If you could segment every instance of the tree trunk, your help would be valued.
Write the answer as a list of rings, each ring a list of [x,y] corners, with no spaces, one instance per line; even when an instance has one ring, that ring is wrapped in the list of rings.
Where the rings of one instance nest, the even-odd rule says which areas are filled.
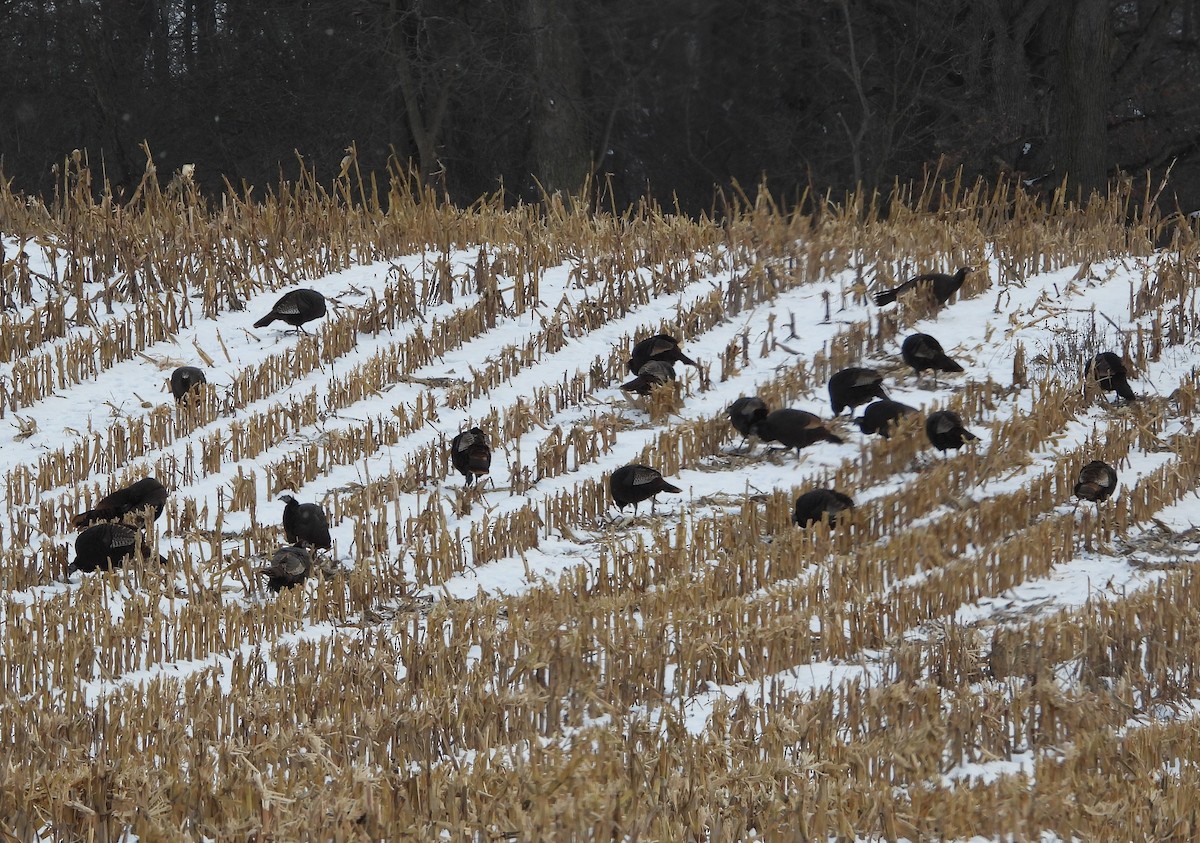
[[[147,33],[150,58],[150,73],[153,87],[160,91],[167,90],[171,81],[170,54],[170,36],[165,5],[157,0],[146,0],[140,10],[141,25]]]
[[[1032,29],[1041,19],[1050,5],[1050,0],[1029,0],[1016,6],[996,0],[987,0],[980,4],[985,12],[991,36],[991,59],[995,80],[996,126],[1002,134],[1001,141],[1014,140],[1031,132],[1038,125],[1036,99],[1031,82],[1031,70],[1026,54],[1026,44]]]
[[[417,14],[394,0],[390,0],[387,27],[389,50],[395,74],[396,86],[402,99],[409,132],[417,152],[417,164],[421,184],[445,189],[445,175],[438,153],[449,104],[452,87],[456,79],[432,66],[432,60],[411,51],[405,30],[407,16]],[[443,66],[457,63],[457,43],[452,39],[448,51],[453,60],[444,62]],[[427,85],[434,89],[431,96],[424,91]]]
[[[532,62],[530,82],[532,91],[530,154],[530,167],[533,176],[547,195],[561,192],[576,193],[581,191],[592,169],[591,155],[587,141],[583,93],[583,58],[578,32],[572,16],[575,4],[550,0],[525,0],[525,22],[530,33]]]
[[[1069,193],[1085,199],[1092,190],[1104,191],[1107,183],[1108,144],[1106,119],[1107,95],[1111,80],[1111,20],[1108,0],[1074,0],[1055,10],[1064,16],[1059,57],[1058,76],[1054,91],[1055,113],[1059,121],[1054,128],[1057,170],[1067,181]]]

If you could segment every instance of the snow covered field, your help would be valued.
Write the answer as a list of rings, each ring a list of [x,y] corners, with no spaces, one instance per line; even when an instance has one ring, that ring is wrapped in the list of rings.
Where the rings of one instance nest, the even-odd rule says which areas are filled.
[[[65,825],[136,839],[313,839],[536,839],[1063,838],[1195,821],[1179,804],[1196,778],[1197,588],[1189,568],[1200,543],[1200,450],[1194,438],[1197,255],[1176,249],[1074,259],[1081,246],[1039,243],[1035,257],[976,233],[956,250],[895,246],[901,225],[840,250],[783,235],[773,242],[707,240],[687,251],[632,237],[538,256],[503,242],[410,253],[288,283],[272,279],[234,308],[204,316],[197,294],[147,290],[141,303],[104,290],[128,279],[94,278],[82,287],[93,316],[0,365],[0,462],[7,516],[1,623],[7,638],[8,830],[19,839],[68,839]],[[66,575],[74,512],[140,476],[158,476],[172,493],[155,538],[169,564],[137,563],[117,572]],[[981,440],[959,452],[934,452],[918,422],[886,442],[829,413],[828,374],[849,364],[880,368],[890,397],[923,410],[955,408]],[[253,572],[283,542],[281,492],[326,507],[334,547],[302,588],[272,596]],[[735,434],[723,412],[740,395],[819,413],[844,440],[785,454]],[[3,318],[12,335],[45,312],[79,313],[75,292],[57,280],[72,257],[62,241],[19,241],[3,232],[7,280],[25,253],[32,295]],[[681,398],[633,402],[619,391],[632,342],[665,329],[701,367],[677,366]],[[978,267],[961,294],[936,312],[910,299],[878,309],[865,293],[916,273],[962,265]],[[608,503],[606,476],[628,462],[650,462],[683,491],[621,515]],[[287,288],[319,289],[332,308],[303,335],[252,325]],[[796,495],[827,484],[853,496],[857,511],[845,527],[802,530],[789,523]],[[1120,404],[1083,384],[1084,361],[1104,349],[1128,355],[1141,401]],[[491,479],[470,491],[448,463],[448,440],[475,424],[491,435]],[[898,358],[901,339],[917,330],[934,335],[966,372],[918,379]],[[1118,493],[1103,505],[1079,504],[1070,493],[1080,466],[1099,457],[1118,468]],[[165,382],[176,365],[202,366],[211,387],[200,408],[176,407]],[[104,351],[123,326],[136,326],[128,347]]]

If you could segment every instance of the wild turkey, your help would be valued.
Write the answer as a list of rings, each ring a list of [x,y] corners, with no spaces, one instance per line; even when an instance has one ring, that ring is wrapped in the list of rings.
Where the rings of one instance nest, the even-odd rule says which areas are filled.
[[[331,548],[331,538],[326,514],[318,504],[312,503],[300,504],[292,495],[283,495],[278,499],[285,502],[283,525],[287,541],[296,545],[313,547],[326,550]]]
[[[1136,398],[1128,381],[1128,373],[1123,361],[1120,356],[1112,352],[1104,352],[1096,355],[1089,365],[1089,372],[1103,392],[1115,392],[1119,397],[1133,402]]]
[[[840,513],[852,509],[854,505],[852,498],[845,494],[828,488],[820,488],[802,494],[796,499],[793,517],[793,522],[799,526],[806,527],[821,520],[823,516],[827,517],[830,528],[835,526]]]
[[[964,371],[963,367],[947,356],[939,342],[928,334],[918,333],[909,336],[902,342],[901,355],[904,361],[914,369],[919,380],[921,373],[926,370],[934,370],[934,381],[936,386],[936,372],[940,371],[953,373]]]
[[[642,464],[630,464],[615,470],[609,478],[610,494],[620,510],[632,503],[636,515],[638,504],[647,499],[651,499],[659,493],[679,493],[683,490],[665,481],[658,470]]]
[[[750,397],[740,397],[729,406],[726,412],[734,429],[743,436],[743,444],[750,434],[753,424],[769,415],[769,410],[765,402],[757,396]]]
[[[853,420],[864,434],[876,434],[886,439],[890,437],[892,430],[900,421],[902,417],[908,414],[918,412],[917,408],[889,399],[872,402],[866,407],[862,416]]]
[[[869,402],[874,398],[886,399],[888,397],[882,386],[883,375],[873,368],[851,367],[836,372],[828,381],[828,388],[834,417],[839,415],[843,409],[856,407]]]
[[[620,386],[621,391],[631,392],[641,395],[648,395],[656,386],[676,380],[672,363],[656,360],[652,360],[643,364],[634,378]]]
[[[170,379],[170,390],[177,403],[181,400],[196,387],[207,382],[205,374],[200,368],[192,366],[183,366],[175,369],[172,373]]]
[[[916,276],[893,289],[877,292],[874,297],[876,304],[882,306],[895,302],[900,294],[908,290],[921,285],[928,285],[939,304],[945,304],[962,286],[968,273],[973,271],[973,267],[960,267],[953,276],[942,273],[929,273]]]
[[[794,409],[778,409],[751,425],[751,433],[766,442],[779,442],[786,449],[795,448],[799,457],[799,450],[822,440],[841,444],[844,440],[827,429],[818,416],[808,412]]]
[[[286,546],[276,550],[272,556],[270,565],[255,569],[255,573],[268,577],[267,587],[273,592],[278,593],[284,588],[291,588],[302,583],[311,571],[313,561],[310,553],[304,546]]]
[[[935,447],[944,453],[948,449],[958,450],[968,441],[978,440],[977,436],[966,429],[963,425],[961,417],[956,413],[946,410],[933,413],[927,418],[925,427],[928,439]]]
[[[153,507],[155,520],[163,511],[168,494],[167,490],[160,481],[152,477],[142,479],[128,486],[111,493],[98,501],[94,508],[74,516],[71,523],[76,529],[100,522],[120,519],[128,513],[139,511],[147,507]]]
[[[669,363],[678,362],[693,366],[699,365],[695,361],[683,354],[676,339],[666,334],[659,334],[636,343],[632,350],[631,356],[627,362],[628,371],[634,375],[639,374],[643,365],[650,361],[659,361]]]
[[[478,427],[474,427],[469,430],[460,433],[451,440],[450,456],[454,468],[466,478],[466,484],[470,485],[474,480],[489,473],[491,461],[491,450],[488,444],[487,435]]]
[[[297,331],[306,333],[301,325],[326,315],[327,309],[325,297],[318,291],[310,289],[298,289],[289,292],[280,297],[268,314],[254,323],[254,328],[262,328],[279,319],[294,327]]]
[[[1101,460],[1095,460],[1090,462],[1081,469],[1078,476],[1078,480],[1074,487],[1074,496],[1090,501],[1099,503],[1111,497],[1115,490],[1118,477],[1117,473],[1112,466]]]
[[[138,552],[139,546],[143,557],[150,557],[150,547],[139,530],[121,523],[100,523],[87,528],[80,533],[75,542],[76,559],[68,566],[68,573],[78,571],[89,573],[98,569],[107,570],[121,567]],[[165,559],[160,556],[158,561],[165,563]]]

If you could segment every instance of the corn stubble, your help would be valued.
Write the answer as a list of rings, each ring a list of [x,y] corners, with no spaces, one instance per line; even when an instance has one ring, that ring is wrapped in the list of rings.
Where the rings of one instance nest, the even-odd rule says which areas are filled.
[[[1033,466],[1094,403],[1020,346],[1011,384],[968,382],[945,405],[988,433],[979,453],[910,470],[925,445],[912,425],[790,489],[755,490],[627,530],[613,529],[599,465],[630,431],[653,430],[638,459],[669,475],[705,466],[737,440],[725,417],[680,419],[681,406],[789,340],[786,318],[740,333],[722,347],[688,344],[705,366],[680,390],[660,387],[637,411],[578,414],[619,383],[631,339],[670,330],[690,340],[787,291],[852,268],[843,303],[913,274],[912,255],[946,266],[976,265],[990,242],[1000,291],[971,274],[958,297],[992,296],[1029,275],[1116,254],[1146,255],[1163,227],[1152,215],[1128,221],[1124,195],[1077,208],[1060,199],[1042,206],[1011,185],[967,187],[952,180],[899,191],[884,211],[878,197],[855,195],[814,215],[785,214],[767,199],[727,196],[727,223],[685,222],[648,204],[620,217],[591,213],[558,199],[513,211],[487,196],[466,211],[445,206],[396,166],[381,177],[359,173],[353,146],[332,186],[308,169],[261,200],[201,197],[185,178],[164,192],[148,177],[118,210],[80,155],[63,162],[59,194],[48,207],[0,190],[5,233],[26,244],[57,231],[86,248],[91,262],[55,259],[46,279],[9,260],[0,293],[21,310],[0,316],[0,360],[14,365],[0,385],[0,416],[8,416],[172,338],[195,320],[241,309],[247,298],[372,260],[425,252],[425,272],[395,269],[381,291],[183,407],[125,415],[6,474],[0,639],[0,830],[7,839],[245,839],[633,839],[706,840],[1074,835],[1083,838],[1192,837],[1200,752],[1188,722],[1166,716],[1200,693],[1200,582],[1188,564],[1166,564],[1154,585],[1126,596],[975,627],[954,619],[961,605],[995,600],[1087,551],[1108,552],[1200,485],[1200,445],[1193,435],[1162,436],[1197,404],[1190,382],[1103,417],[1083,444]],[[221,493],[202,507],[184,491],[169,500],[159,531],[183,539],[164,575],[156,559],[83,579],[69,592],[40,589],[67,568],[61,540],[72,516],[110,489],[151,473],[179,489],[221,477]],[[361,482],[332,490],[323,501],[332,524],[354,524],[342,569],[267,600],[253,574],[280,538],[256,502],[349,467],[361,466]],[[1135,369],[1195,340],[1197,268],[1195,235],[1183,228],[1131,296],[1130,315],[1150,318],[1122,347]],[[930,303],[908,296],[892,313],[842,325],[823,352],[785,364],[757,391],[770,407],[794,406],[844,367],[887,357]],[[493,483],[522,496],[557,481],[552,492],[500,512],[495,491],[466,494],[443,483],[450,469],[441,444],[405,445],[446,407],[472,413],[494,442]],[[727,280],[677,310],[673,322],[640,321],[621,346],[495,407],[495,390],[580,338],[714,273]],[[592,561],[512,596],[421,599],[453,576],[566,539],[582,543]],[[1092,458],[1119,465],[1146,446],[1168,450],[1164,462],[1099,507],[1072,508],[1076,471]],[[794,529],[791,504],[804,487],[863,490],[903,476],[897,489],[862,502],[837,528]],[[527,337],[440,381],[422,371],[509,319],[537,317]],[[816,661],[873,666],[873,677],[809,693],[782,679]],[[961,764],[1025,758],[1027,775],[953,784],[943,777]],[[583,303],[541,301],[542,273],[566,263]],[[398,383],[419,387],[385,416],[355,416],[355,405]],[[706,728],[688,728],[696,701],[738,682],[754,692],[715,698]],[[362,333],[387,338],[378,355],[349,358]],[[319,405],[349,419],[310,438]],[[246,512],[261,526],[231,534],[225,520]],[[992,493],[988,487],[1027,470],[1019,491]],[[1010,413],[1012,386],[1028,391],[1030,410]],[[465,270],[449,258],[463,248],[477,255]],[[208,363],[228,357],[217,347],[198,349]],[[425,320],[430,307],[447,304],[451,315]],[[1187,542],[1167,536],[1163,560]],[[31,307],[37,284],[53,292]]]

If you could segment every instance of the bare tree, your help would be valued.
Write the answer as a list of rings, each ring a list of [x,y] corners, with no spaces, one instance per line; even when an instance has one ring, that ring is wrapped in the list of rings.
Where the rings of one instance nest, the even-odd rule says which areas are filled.
[[[461,79],[467,56],[463,53],[468,41],[460,21],[449,14],[441,14],[435,3],[426,3],[421,1],[389,0],[384,24],[386,35],[386,53],[393,72],[393,83],[400,92],[409,131],[416,149],[419,175],[423,183],[430,184],[444,171],[439,158],[439,148],[446,125],[448,111],[454,87]]]
[[[690,212],[709,211],[720,188],[766,182],[781,200],[813,189],[882,188],[923,175],[934,161],[964,168],[967,177],[1013,169],[1084,194],[1113,178],[1172,168],[1166,200],[1200,208],[1200,4],[1193,0],[808,0],[796,3],[731,3],[718,0],[485,0],[140,0],[130,3],[84,0],[0,0],[0,167],[19,189],[53,190],[52,165],[78,147],[114,181],[136,181],[144,170],[140,147],[145,140],[164,176],[193,161],[203,190],[268,184],[291,171],[297,150],[322,178],[331,178],[351,142],[364,170],[380,169],[392,149],[455,201],[468,202],[503,185],[513,198],[580,189],[591,172],[603,183],[604,203],[623,208],[647,195]]]

